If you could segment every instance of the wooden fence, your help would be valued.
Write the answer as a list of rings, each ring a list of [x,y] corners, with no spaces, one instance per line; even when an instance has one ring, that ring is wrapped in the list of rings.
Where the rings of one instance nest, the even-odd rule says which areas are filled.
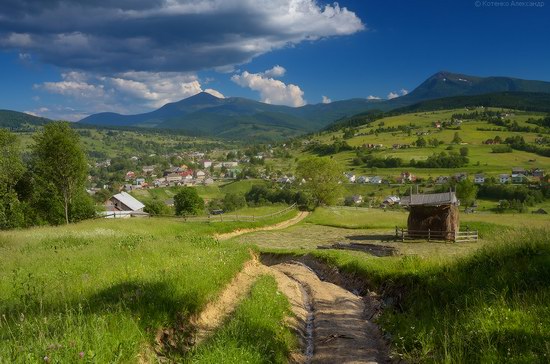
[[[295,209],[297,205],[293,203],[293,205],[283,209],[270,214],[260,215],[249,215],[229,214],[225,214],[202,216],[186,216],[178,217],[185,221],[194,222],[240,222],[238,221],[247,222],[251,222],[263,220],[267,219],[287,213],[287,212]]]
[[[437,241],[446,241],[461,242],[478,241],[478,231],[476,230],[472,231],[468,230],[464,231],[454,231],[412,230],[405,229],[396,227],[395,232],[395,238],[404,242],[406,240],[418,240]]]

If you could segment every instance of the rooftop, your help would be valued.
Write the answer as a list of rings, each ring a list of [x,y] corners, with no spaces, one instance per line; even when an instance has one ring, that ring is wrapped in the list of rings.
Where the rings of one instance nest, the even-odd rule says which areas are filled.
[[[435,206],[451,204],[457,204],[458,202],[455,192],[443,192],[445,193],[427,194],[414,194],[410,196],[405,196],[401,198],[400,205],[409,206],[418,206],[420,205]]]

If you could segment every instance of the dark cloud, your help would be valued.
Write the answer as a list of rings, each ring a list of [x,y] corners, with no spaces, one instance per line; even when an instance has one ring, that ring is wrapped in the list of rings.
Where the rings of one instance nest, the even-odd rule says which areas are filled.
[[[31,54],[40,60],[63,67],[106,73],[124,72],[128,70],[156,72],[161,71],[189,72],[244,63],[256,56],[284,46],[322,37],[351,34],[364,28],[362,22],[353,12],[335,5],[320,7],[315,0],[281,0],[263,1],[241,0],[137,0],[111,1],[103,0],[73,1],[51,0],[3,0],[0,12],[0,48],[10,49]]]

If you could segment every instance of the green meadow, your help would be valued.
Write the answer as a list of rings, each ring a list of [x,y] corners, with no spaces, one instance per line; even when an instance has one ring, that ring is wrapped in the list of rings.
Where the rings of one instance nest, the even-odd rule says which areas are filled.
[[[250,246],[233,243],[221,243],[211,237],[213,233],[272,224],[294,216],[294,212],[253,223],[184,223],[181,219],[159,218],[106,220],[91,220],[67,226],[34,228],[20,231],[0,232],[0,254],[2,261],[0,268],[0,363],[66,362],[129,363],[153,361],[157,354],[176,360],[182,357],[188,334],[188,319],[213,299],[250,258]],[[173,339],[176,350],[171,347],[158,347],[155,338],[160,329],[176,329]],[[258,290],[272,291],[272,285],[264,282]],[[285,305],[278,301],[279,317]],[[277,323],[266,327],[281,326]]]
[[[390,343],[393,357],[413,363],[545,363],[550,356],[550,245],[549,217],[524,214],[461,214],[461,224],[480,231],[481,241],[462,243],[397,242],[386,239],[396,225],[405,226],[407,215],[404,211],[384,211],[376,209],[336,208],[320,208],[300,224],[279,232],[265,231],[257,232],[234,239],[243,244],[257,244],[261,251],[288,256],[309,256],[335,267],[353,282],[362,281],[362,286],[356,287],[365,295],[369,290],[379,293],[383,312],[377,321]],[[317,245],[336,243],[352,242],[391,247],[397,251],[397,256],[377,257],[361,251],[317,249]]]

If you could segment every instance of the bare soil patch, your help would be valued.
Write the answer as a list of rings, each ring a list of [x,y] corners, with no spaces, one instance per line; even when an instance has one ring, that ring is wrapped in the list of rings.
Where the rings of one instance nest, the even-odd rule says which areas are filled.
[[[371,292],[366,291],[364,282],[340,276],[337,270],[329,268],[310,257],[304,257],[302,262],[291,260],[272,255],[263,255],[261,263],[257,256],[253,258],[222,292],[217,300],[208,305],[192,322],[195,328],[195,343],[200,343],[212,335],[227,319],[250,290],[254,282],[260,275],[269,274],[275,277],[280,291],[288,297],[294,316],[287,318],[287,324],[295,331],[300,343],[300,351],[292,354],[289,361],[297,363],[389,363],[388,348],[377,325],[372,321],[380,311],[380,303],[377,296]],[[353,287],[354,294],[341,286]],[[331,283],[325,280],[340,283],[340,285]],[[367,293],[364,297],[358,293]],[[315,267],[310,268],[306,263]]]

